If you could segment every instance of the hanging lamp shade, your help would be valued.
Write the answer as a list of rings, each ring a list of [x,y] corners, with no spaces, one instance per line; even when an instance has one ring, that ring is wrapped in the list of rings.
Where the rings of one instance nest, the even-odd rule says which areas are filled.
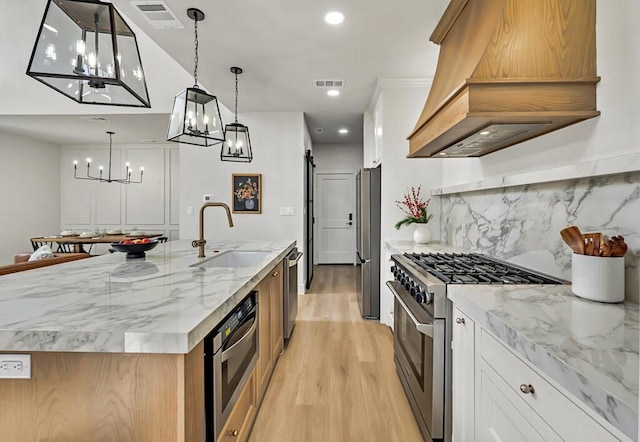
[[[135,35],[112,4],[94,0],[48,0],[27,70],[28,75],[79,103],[151,108],[144,74]]]
[[[201,89],[196,87],[192,87],[184,90],[175,97],[168,131],[167,140],[177,142],[202,146],[211,146],[224,141],[224,135],[217,98]]]
[[[238,75],[244,71],[238,67],[233,67],[229,70],[235,74],[235,122],[226,125],[225,130],[225,140],[221,150],[221,161],[240,162],[251,162],[253,158],[248,126],[238,123],[237,111],[238,105]]]
[[[204,20],[205,16],[203,12],[195,8],[189,8],[186,15],[194,21],[195,47],[194,86],[186,89],[176,96],[172,110],[167,136],[167,140],[182,143],[203,146],[211,146],[223,142],[225,138],[218,102],[216,97],[208,93],[199,87],[197,78],[198,60],[198,22]]]

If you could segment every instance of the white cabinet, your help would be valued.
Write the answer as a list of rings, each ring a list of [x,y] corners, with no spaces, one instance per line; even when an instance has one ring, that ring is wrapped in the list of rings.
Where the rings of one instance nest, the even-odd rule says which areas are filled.
[[[474,442],[474,385],[475,365],[474,336],[475,330],[474,321],[458,308],[454,307],[453,338],[453,410],[453,420],[454,424],[452,438],[454,442]]]
[[[454,305],[453,342],[453,441],[458,442],[479,442],[502,441],[517,442],[540,441],[550,442],[555,441],[577,442],[592,441],[605,442],[630,440],[579,402],[578,399],[548,378],[540,370],[524,360],[492,334]]]

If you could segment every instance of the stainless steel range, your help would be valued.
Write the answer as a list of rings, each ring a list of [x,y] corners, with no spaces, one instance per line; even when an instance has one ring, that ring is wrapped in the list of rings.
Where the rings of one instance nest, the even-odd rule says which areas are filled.
[[[394,294],[394,353],[396,368],[422,434],[426,441],[451,441],[451,402],[452,392],[451,387],[452,365],[451,359],[452,319],[452,305],[446,295],[448,284],[562,284],[567,282],[480,254],[431,253],[433,254],[414,254],[392,255],[394,280],[386,283]]]

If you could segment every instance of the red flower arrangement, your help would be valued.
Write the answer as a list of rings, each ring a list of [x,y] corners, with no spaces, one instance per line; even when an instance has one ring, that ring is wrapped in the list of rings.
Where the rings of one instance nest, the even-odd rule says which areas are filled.
[[[402,220],[395,224],[395,228],[399,230],[400,226],[416,223],[426,224],[431,219],[433,215],[426,212],[430,201],[430,199],[423,201],[420,197],[421,185],[417,189],[412,187],[410,192],[406,193],[402,201],[396,201],[397,207],[401,209],[406,215]]]

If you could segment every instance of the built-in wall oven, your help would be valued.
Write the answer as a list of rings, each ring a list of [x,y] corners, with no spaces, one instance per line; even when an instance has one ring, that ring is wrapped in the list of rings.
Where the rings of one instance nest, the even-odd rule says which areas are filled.
[[[434,253],[430,254],[414,254],[392,255],[394,280],[386,283],[394,295],[394,354],[396,369],[421,432],[426,441],[451,441],[452,425],[451,417],[452,411],[452,359],[451,354],[452,326],[452,305],[446,295],[448,285],[455,284],[561,284],[565,281],[513,265],[484,255]]]
[[[258,310],[258,301],[257,292],[252,292],[224,318],[204,340],[205,388],[206,442],[213,442],[218,438],[219,434],[236,402],[254,367],[258,356],[258,337],[257,332]]]

